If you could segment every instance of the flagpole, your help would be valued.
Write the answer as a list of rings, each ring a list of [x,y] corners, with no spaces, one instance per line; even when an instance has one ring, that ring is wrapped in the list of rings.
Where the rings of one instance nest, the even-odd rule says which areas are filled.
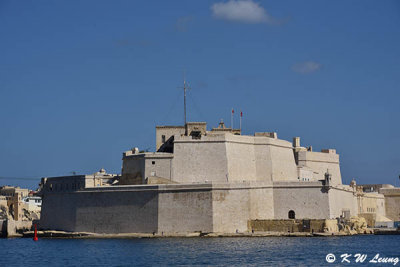
[[[233,131],[233,120],[234,110],[232,107],[231,120],[231,128]]]
[[[242,116],[243,114],[241,110],[240,113],[240,132],[241,134],[242,126]]]

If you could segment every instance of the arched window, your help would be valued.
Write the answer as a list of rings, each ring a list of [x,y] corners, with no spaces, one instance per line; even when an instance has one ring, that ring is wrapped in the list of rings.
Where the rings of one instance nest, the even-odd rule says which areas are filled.
[[[288,218],[291,219],[295,219],[295,212],[292,210],[291,209],[288,213]]]

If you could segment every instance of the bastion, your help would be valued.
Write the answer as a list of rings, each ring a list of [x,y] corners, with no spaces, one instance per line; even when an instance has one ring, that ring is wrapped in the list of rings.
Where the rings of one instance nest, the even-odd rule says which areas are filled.
[[[92,175],[88,175],[42,178],[41,191],[43,199],[40,229],[111,234],[128,233],[159,233],[177,234],[198,232],[203,233],[233,233],[254,231],[252,222],[259,220],[325,220],[347,218],[361,214],[359,204],[364,197],[355,185],[342,185],[339,157],[335,149],[324,149],[319,152],[301,146],[299,137],[293,138],[293,142],[279,139],[276,132],[257,132],[253,136],[240,134],[242,130],[227,128],[222,121],[216,128],[208,130],[205,122],[190,122],[183,126],[156,126],[156,152],[143,152],[136,148],[123,152],[122,175],[110,175],[103,170]],[[379,210],[381,216],[385,216],[385,208]]]

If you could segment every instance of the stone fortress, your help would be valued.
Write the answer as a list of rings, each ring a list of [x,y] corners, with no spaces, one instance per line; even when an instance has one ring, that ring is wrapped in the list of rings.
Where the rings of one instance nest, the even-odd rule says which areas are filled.
[[[232,233],[253,231],[254,222],[292,219],[325,220],[358,216],[364,217],[370,226],[393,226],[394,222],[400,221],[400,189],[389,185],[357,186],[354,181],[349,185],[342,184],[339,156],[334,149],[324,149],[319,152],[301,146],[299,137],[293,138],[293,142],[279,139],[276,132],[256,132],[253,136],[241,135],[241,130],[228,128],[221,122],[218,127],[207,130],[206,122],[189,122],[182,126],[156,126],[156,152],[144,152],[136,148],[123,153],[122,175],[110,175],[103,170],[92,175],[81,175],[61,177],[42,178],[41,189],[43,200],[40,227],[44,229],[80,232],[105,233],[188,233],[192,232],[211,233]]]

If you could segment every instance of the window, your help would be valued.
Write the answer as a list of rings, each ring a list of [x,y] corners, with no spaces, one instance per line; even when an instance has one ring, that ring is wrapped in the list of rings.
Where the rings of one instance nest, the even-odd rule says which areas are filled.
[[[192,139],[201,139],[201,131],[193,131],[189,134],[192,136]]]
[[[165,143],[166,141],[166,136],[164,135],[162,135],[162,143]]]
[[[295,219],[295,212],[292,210],[291,209],[288,213],[288,218],[291,219]]]
[[[155,165],[155,161],[152,161],[152,165]]]

